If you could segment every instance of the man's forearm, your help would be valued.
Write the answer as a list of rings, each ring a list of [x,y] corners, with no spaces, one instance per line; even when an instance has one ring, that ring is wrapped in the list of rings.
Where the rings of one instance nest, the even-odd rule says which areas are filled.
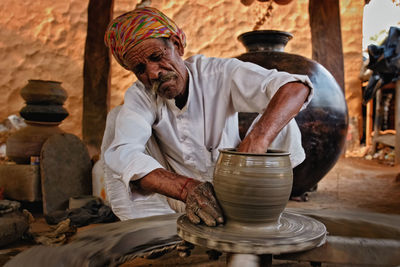
[[[222,212],[214,195],[213,186],[208,182],[203,182],[167,171],[164,169],[155,169],[144,177],[136,181],[135,184],[142,190],[149,192],[159,193],[166,196],[180,200],[186,203],[186,213],[190,221],[196,224],[203,220],[208,226],[214,226],[224,222]]]
[[[186,202],[186,199],[188,191],[200,183],[200,181],[192,179],[188,177],[171,172],[161,168],[154,170],[142,178],[134,182],[137,187],[144,192],[149,193],[149,192],[162,194],[163,195]]]
[[[298,82],[291,82],[293,83],[288,83],[282,86],[273,97],[259,121],[256,124],[252,130],[243,141],[237,149],[242,152],[265,153],[271,143],[282,129],[290,120],[296,116],[310,93],[310,88],[303,84]]]

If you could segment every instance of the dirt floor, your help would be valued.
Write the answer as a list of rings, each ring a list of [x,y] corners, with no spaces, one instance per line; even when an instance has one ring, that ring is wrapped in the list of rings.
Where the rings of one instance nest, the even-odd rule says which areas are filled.
[[[400,173],[400,167],[396,167],[380,163],[375,160],[367,160],[363,158],[346,158],[342,157],[330,172],[319,182],[317,190],[308,194],[308,201],[304,202],[289,201],[287,207],[292,208],[317,209],[351,210],[375,212],[389,214],[400,214],[400,180],[398,177]],[[177,252],[170,253],[157,260],[137,259],[127,262],[122,266],[226,266],[226,255],[224,255],[217,261],[209,261],[208,256],[204,249],[196,248],[192,256],[186,259],[178,259]],[[0,249],[0,266],[19,252],[33,245],[26,242],[22,244],[16,244]],[[43,218],[39,216],[32,226],[33,231],[38,232],[47,230],[48,228]],[[286,263],[274,263],[274,265],[285,266],[310,266],[309,264],[305,265]],[[335,266],[333,265],[322,265],[325,266]],[[85,229],[79,229],[80,232]]]
[[[400,179],[397,177],[400,176],[400,167],[396,167],[373,160],[368,160],[361,158],[341,158],[330,172],[319,182],[317,190],[308,194],[309,198],[307,202],[301,202],[289,201],[287,207],[296,208],[318,209],[353,210],[375,212],[389,214],[400,214]]]

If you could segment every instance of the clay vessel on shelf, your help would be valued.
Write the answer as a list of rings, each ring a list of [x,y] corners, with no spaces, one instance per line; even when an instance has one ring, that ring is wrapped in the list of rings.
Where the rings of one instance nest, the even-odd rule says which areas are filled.
[[[292,187],[293,175],[289,157],[289,153],[281,151],[269,151],[263,154],[257,154],[237,152],[233,149],[219,150],[221,151],[215,167],[213,180],[216,196],[223,210],[227,227],[239,227],[242,231],[244,227],[248,227],[254,230],[265,227],[271,226],[276,227],[280,216],[288,201]]]
[[[40,156],[41,149],[43,144],[48,138],[54,134],[61,133],[63,132],[58,126],[59,123],[51,123],[31,122],[25,121],[28,125],[9,136],[6,143],[6,154],[8,158],[14,161],[19,164],[30,164],[30,156]]]
[[[59,105],[63,105],[67,97],[67,93],[63,87],[61,86],[61,82],[54,81],[38,80],[29,80],[27,85],[21,89],[20,93],[22,97],[26,102],[28,104],[40,104],[45,105],[50,104]]]
[[[299,196],[314,187],[335,164],[342,152],[345,142],[348,124],[348,115],[347,106],[342,89],[331,74],[320,64],[312,60],[299,55],[283,52],[283,48],[293,36],[288,32],[263,30],[244,33],[237,38],[247,47],[247,52],[237,57],[239,59],[243,61],[252,62],[268,69],[275,69],[291,73],[307,75],[310,79],[314,86],[314,96],[311,102],[306,109],[300,112],[295,118],[299,126],[302,136],[302,143],[306,153],[306,160],[292,171],[294,175],[292,194],[294,196]],[[256,115],[242,112],[239,116],[239,122],[240,134],[242,138]]]

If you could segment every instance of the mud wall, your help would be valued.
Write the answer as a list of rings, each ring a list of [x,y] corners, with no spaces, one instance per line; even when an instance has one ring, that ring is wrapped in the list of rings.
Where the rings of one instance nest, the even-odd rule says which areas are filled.
[[[0,5],[0,96],[0,121],[12,114],[17,114],[24,104],[19,92],[29,79],[40,79],[61,81],[69,96],[64,106],[71,114],[61,123],[61,128],[68,132],[81,136],[82,99],[83,81],[83,60],[87,21],[87,10],[88,0],[55,1],[49,0],[36,1],[32,0],[19,1],[9,0],[1,0]],[[246,51],[236,38],[239,34],[252,30],[259,16],[264,12],[267,5],[256,1],[249,7],[242,5],[239,0],[178,0],[174,1],[164,0],[152,0],[152,6],[162,10],[182,27],[187,36],[188,42],[184,58],[196,54],[219,57],[233,57]],[[350,116],[361,118],[361,90],[358,74],[361,63],[362,17],[363,0],[342,0],[341,5],[341,13],[342,33],[345,67],[346,96],[349,107]],[[286,48],[287,52],[296,53],[307,57],[311,57],[311,40],[308,16],[308,0],[295,0],[286,6],[273,5],[272,15],[260,29],[274,29],[288,31],[295,35]],[[126,89],[136,78],[122,68],[113,59],[112,69],[111,108],[121,103]],[[115,0],[114,9],[114,17],[134,8],[138,1],[126,0]]]

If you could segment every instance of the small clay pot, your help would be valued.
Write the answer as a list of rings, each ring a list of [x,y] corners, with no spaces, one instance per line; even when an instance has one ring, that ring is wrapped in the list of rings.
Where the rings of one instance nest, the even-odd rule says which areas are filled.
[[[55,134],[64,132],[58,127],[58,123],[49,123],[27,122],[28,125],[12,134],[7,140],[6,145],[6,154],[8,158],[14,161],[19,164],[30,164],[30,156],[40,156],[41,149],[44,142],[51,136]]]
[[[68,112],[63,106],[59,105],[38,105],[28,104],[20,110],[20,114],[24,119],[29,121],[48,122],[60,122],[66,118],[69,114]]]
[[[241,0],[241,3],[246,6],[250,6],[254,1],[255,0]]]
[[[279,5],[286,5],[290,3],[291,2],[293,1],[291,0],[272,0]]]
[[[232,149],[228,150],[220,150],[220,154],[215,167],[213,180],[216,196],[223,210],[226,220],[227,227],[240,227],[257,228],[271,225],[276,226],[278,222],[279,218],[287,203],[291,192],[293,179],[292,169],[289,157],[289,153],[281,151],[272,151],[262,154],[242,153]]]
[[[50,104],[63,105],[67,97],[67,93],[61,86],[61,82],[54,81],[36,80],[29,80],[27,85],[21,89],[20,93],[22,97],[26,102],[28,104]]]

